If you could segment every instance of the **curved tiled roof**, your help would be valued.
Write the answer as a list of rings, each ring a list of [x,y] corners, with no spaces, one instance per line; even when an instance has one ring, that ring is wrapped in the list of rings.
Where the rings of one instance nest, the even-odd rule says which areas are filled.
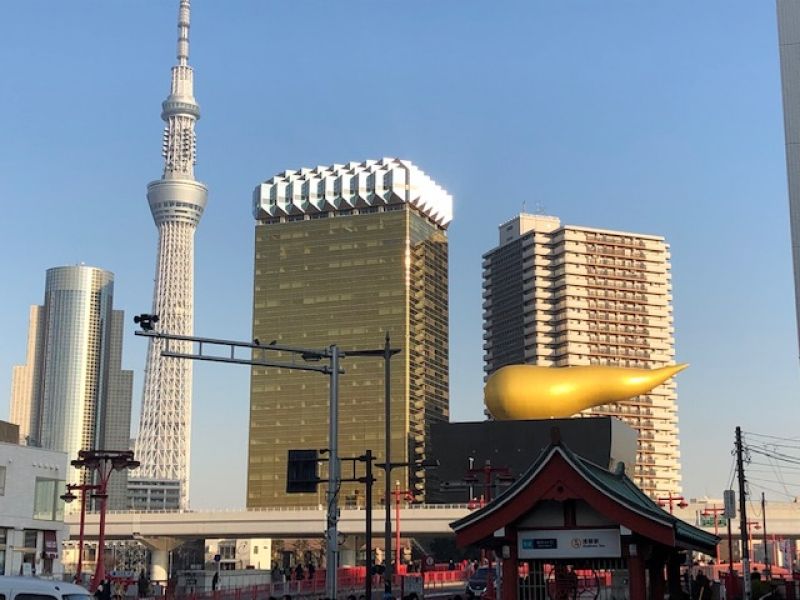
[[[450,524],[456,532],[480,520],[501,507],[522,492],[545,466],[549,463],[554,454],[560,454],[577,473],[602,493],[631,510],[644,516],[649,519],[671,527],[675,534],[675,539],[679,547],[695,549],[712,555],[720,538],[687,523],[664,510],[632,482],[623,469],[613,472],[575,454],[560,442],[549,445],[543,450],[527,471],[499,496],[484,507]]]

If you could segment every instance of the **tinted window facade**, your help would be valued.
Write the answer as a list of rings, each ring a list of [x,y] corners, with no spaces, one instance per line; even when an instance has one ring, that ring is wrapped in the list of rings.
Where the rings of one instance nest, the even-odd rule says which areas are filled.
[[[432,422],[448,421],[448,367],[447,240],[444,230],[408,204],[377,207],[270,220],[257,225],[254,286],[253,337],[263,341],[317,349],[336,344],[342,349],[382,348],[386,332],[402,352],[392,360],[392,461],[402,462],[423,458],[425,437]],[[319,449],[328,447],[328,377],[318,373],[254,367],[251,373],[251,405],[248,468],[248,507],[324,504],[324,486],[315,494],[286,494],[286,458],[289,449]],[[384,366],[382,358],[350,358],[343,361],[344,374],[340,379],[339,451],[342,457],[361,455],[367,447],[382,461],[384,445]],[[343,505],[360,503],[361,485],[343,484],[340,496]],[[409,473],[395,469],[392,478],[410,486]],[[377,489],[382,489],[382,473],[376,469]],[[289,356],[270,353],[270,358],[289,360]]]

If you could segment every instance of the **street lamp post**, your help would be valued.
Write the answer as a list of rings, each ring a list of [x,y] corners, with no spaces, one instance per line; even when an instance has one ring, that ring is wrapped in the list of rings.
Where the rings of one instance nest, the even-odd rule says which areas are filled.
[[[79,533],[78,556],[76,568],[75,583],[81,583],[82,579],[82,564],[84,551],[85,529],[85,521],[86,507],[87,491],[92,490],[98,490],[100,486],[87,484],[66,484],[66,493],[59,497],[67,503],[71,503],[77,498],[73,492],[77,490],[81,492],[81,500]]]
[[[391,495],[390,475],[393,467],[408,466],[408,463],[391,463],[391,358],[402,350],[391,348],[389,331],[385,336],[385,343],[383,348],[378,350],[367,350],[347,351],[346,356],[382,356],[384,360],[384,417],[385,433],[384,464],[378,466],[384,470],[385,487],[384,492],[385,503],[384,542],[385,569],[384,574],[384,598],[391,597],[392,591],[393,570],[390,558],[392,554],[391,550],[392,542],[391,507],[388,499]]]
[[[676,494],[671,493],[673,492],[668,492],[667,496],[657,498],[658,504],[663,507],[668,506],[669,513],[672,514],[675,506],[679,508],[686,508],[688,504],[683,496]]]
[[[747,547],[749,556],[753,558],[752,535],[752,530],[761,530],[761,525],[758,521],[752,520],[747,520],[746,524],[747,528]]]
[[[71,461],[72,467],[85,469],[96,474],[97,481],[96,487],[97,491],[92,495],[100,500],[100,511],[97,560],[94,574],[90,584],[90,589],[94,591],[105,578],[104,549],[105,543],[105,520],[108,495],[107,488],[112,472],[136,468],[141,463],[134,459],[134,451],[126,450],[122,451],[106,450],[80,450],[77,459]]]
[[[490,460],[487,459],[483,467],[475,468],[471,466],[465,479],[470,485],[470,489],[472,489],[472,484],[477,482],[479,474],[483,475],[483,486],[484,492],[482,495],[480,505],[481,507],[490,502],[491,502],[493,495],[492,491],[498,480],[511,481],[513,478],[509,467],[498,467],[492,466]],[[472,458],[469,464],[473,464]]]
[[[471,502],[474,500],[474,490],[472,482],[470,480],[469,485],[469,496],[468,501]],[[474,457],[470,456],[468,459],[468,470],[471,472],[474,467]]]
[[[705,516],[713,516],[714,524],[714,530],[715,536],[718,536],[718,515],[722,514],[726,511],[724,507],[719,507],[713,504],[713,506],[704,508],[701,514]],[[719,544],[717,544],[716,549],[716,562],[719,563]]]

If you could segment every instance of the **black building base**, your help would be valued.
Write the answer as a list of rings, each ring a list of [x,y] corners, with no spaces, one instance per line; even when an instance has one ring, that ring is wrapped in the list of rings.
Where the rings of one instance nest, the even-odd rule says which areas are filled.
[[[637,442],[636,430],[613,417],[591,417],[562,419],[444,423],[432,425],[426,457],[440,461],[438,468],[428,470],[426,478],[426,503],[461,503],[494,497],[529,468],[543,449],[551,443],[553,427],[559,429],[561,439],[572,452],[612,471],[618,462],[624,462],[630,474],[635,463]]]

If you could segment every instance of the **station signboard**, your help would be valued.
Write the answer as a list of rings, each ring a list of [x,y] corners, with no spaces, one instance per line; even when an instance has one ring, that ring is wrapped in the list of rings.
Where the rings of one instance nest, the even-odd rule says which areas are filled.
[[[620,531],[617,527],[613,529],[569,529],[547,530],[524,530],[518,532],[518,558],[523,559],[570,558],[615,558],[621,556],[621,548]]]

